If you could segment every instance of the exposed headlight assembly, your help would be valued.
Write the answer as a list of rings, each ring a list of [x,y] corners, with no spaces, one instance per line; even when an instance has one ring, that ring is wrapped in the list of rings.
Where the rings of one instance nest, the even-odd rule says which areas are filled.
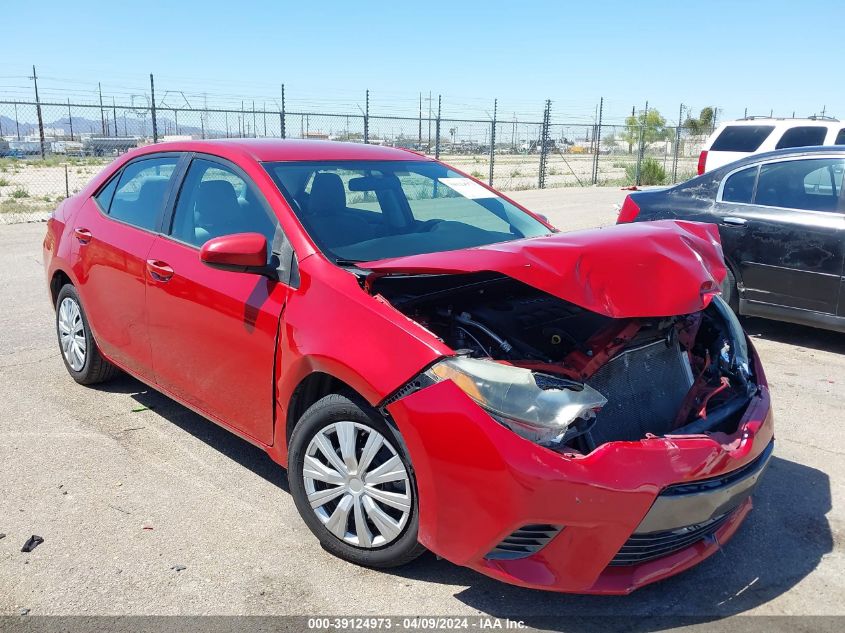
[[[524,438],[545,446],[556,445],[585,431],[580,426],[590,421],[607,401],[599,392],[587,385],[544,374],[539,374],[526,369],[502,364],[495,361],[453,356],[436,364],[425,373],[426,377],[436,382],[450,380],[502,424]]]

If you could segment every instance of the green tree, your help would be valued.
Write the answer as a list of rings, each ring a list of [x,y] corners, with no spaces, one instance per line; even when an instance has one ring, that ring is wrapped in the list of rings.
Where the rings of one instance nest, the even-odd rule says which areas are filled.
[[[689,117],[684,121],[683,126],[692,135],[699,136],[708,134],[713,129],[714,111],[712,107],[704,107],[697,118]]]
[[[641,141],[644,146],[650,143],[667,139],[670,133],[666,126],[666,119],[655,109],[651,109],[647,111],[641,111],[635,116],[630,116],[626,118],[625,125],[626,127],[621,139],[629,145],[629,152],[635,146],[639,146]]]

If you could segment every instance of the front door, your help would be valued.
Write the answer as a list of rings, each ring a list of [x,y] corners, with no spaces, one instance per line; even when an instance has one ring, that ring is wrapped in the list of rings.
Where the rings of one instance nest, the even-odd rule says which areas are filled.
[[[259,275],[222,271],[205,266],[199,259],[199,249],[208,239],[234,233],[255,232],[265,235],[271,245],[277,228],[277,221],[258,191],[239,170],[226,163],[207,158],[193,158],[183,181],[171,223],[154,242],[147,257],[156,271],[148,276],[148,321],[156,380],[161,387],[221,423],[266,444],[272,444],[274,397],[274,369],[277,333],[288,290],[284,284]]]
[[[743,298],[749,301],[836,315],[845,255],[845,218],[842,205],[843,158],[808,158],[764,163],[735,173],[726,179],[716,211],[720,219],[720,231],[726,252],[732,254],[744,287]]]

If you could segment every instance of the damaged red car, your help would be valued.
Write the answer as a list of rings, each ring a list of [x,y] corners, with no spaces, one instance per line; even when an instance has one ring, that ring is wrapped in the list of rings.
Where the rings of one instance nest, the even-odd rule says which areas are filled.
[[[128,152],[53,213],[44,242],[44,259],[63,362],[76,382],[93,385],[124,371],[267,451],[288,473],[291,493],[304,520],[325,548],[343,559],[371,567],[400,566],[426,550],[508,583],[566,592],[622,594],[687,569],[714,553],[732,536],[752,508],[751,495],[773,452],[773,425],[766,379],[752,346],[719,294],[725,271],[717,229],[711,225],[671,220],[560,234],[542,218],[455,169],[409,151],[365,145],[310,141],[227,140],[165,143]]]

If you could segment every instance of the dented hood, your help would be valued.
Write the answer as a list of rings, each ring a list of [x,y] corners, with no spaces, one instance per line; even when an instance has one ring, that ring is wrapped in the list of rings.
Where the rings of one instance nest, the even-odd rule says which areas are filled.
[[[450,274],[488,271],[500,273],[586,309],[614,318],[670,316],[695,312],[706,307],[714,294],[718,294],[726,273],[717,227],[711,224],[665,220],[646,223],[635,223],[501,243],[460,250],[430,253],[361,263],[358,267],[372,271],[372,276],[391,274]]]

